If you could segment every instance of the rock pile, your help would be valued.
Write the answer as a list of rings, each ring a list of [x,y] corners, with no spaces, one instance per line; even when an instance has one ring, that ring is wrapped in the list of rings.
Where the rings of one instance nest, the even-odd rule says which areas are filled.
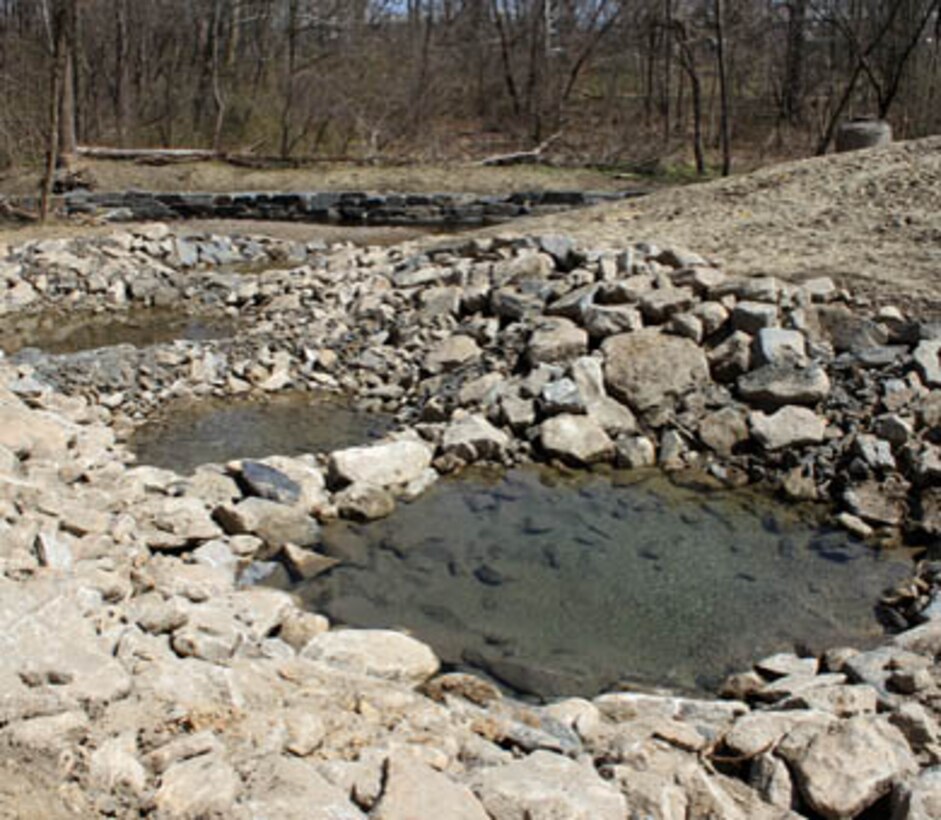
[[[238,584],[245,566],[276,555],[307,578],[331,567],[317,550],[320,522],[339,515],[362,520],[385,515],[447,473],[479,460],[508,464],[538,456],[571,465],[614,464],[700,470],[727,484],[764,481],[797,498],[831,498],[846,526],[863,535],[934,537],[937,533],[937,408],[941,407],[936,328],[886,307],[871,314],[826,279],[794,285],[766,277],[734,279],[694,253],[642,244],[623,250],[585,250],[560,236],[478,239],[423,249],[314,249],[227,239],[234,255],[297,253],[284,268],[251,277],[190,270],[218,239],[194,239],[188,264],[165,228],[12,249],[0,265],[0,309],[6,322],[42,310],[120,310],[165,298],[237,313],[245,330],[236,339],[102,350],[55,358],[27,350],[0,365],[0,747],[56,762],[63,799],[83,814],[180,816],[467,817],[852,817],[866,811],[912,818],[933,816],[940,800],[938,715],[941,642],[935,591],[941,569],[927,563],[897,610],[900,626],[921,623],[869,653],[837,648],[818,658],[776,656],[727,681],[724,701],[622,692],[537,706],[507,698],[481,677],[440,671],[432,650],[411,637],[381,630],[338,630],[279,591]],[[397,412],[402,430],[374,446],[201,467],[191,477],[133,464],[117,438],[176,396],[275,392],[287,388],[344,390],[364,406]],[[130,298],[113,301],[116,281]]]

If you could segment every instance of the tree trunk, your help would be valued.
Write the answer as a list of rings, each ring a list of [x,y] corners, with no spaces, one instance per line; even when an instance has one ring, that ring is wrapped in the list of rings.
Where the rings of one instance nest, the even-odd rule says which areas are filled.
[[[716,33],[716,53],[720,98],[720,137],[722,156],[721,174],[727,177],[731,172],[731,147],[729,95],[725,48],[724,5],[723,0],[714,0],[715,25]]]

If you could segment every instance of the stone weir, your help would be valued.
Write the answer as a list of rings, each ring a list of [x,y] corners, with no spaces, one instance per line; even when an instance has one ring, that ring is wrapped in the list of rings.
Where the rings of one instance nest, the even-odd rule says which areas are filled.
[[[271,220],[304,222],[356,226],[450,226],[455,228],[497,224],[520,217],[542,215],[644,195],[643,191],[604,192],[557,190],[520,192],[502,196],[488,196],[458,193],[383,193],[356,191],[316,192],[161,193],[133,190],[122,192],[74,192],[63,197],[66,212],[70,214],[96,214],[110,221],[172,220],[189,218]]]
[[[240,316],[236,338],[50,356],[31,350],[0,361],[0,756],[38,762],[23,774],[56,785],[48,797],[81,816],[233,817],[626,818],[934,817],[941,797],[939,564],[927,561],[890,602],[899,632],[874,651],[834,648],[818,657],[778,654],[729,679],[716,701],[632,690],[534,705],[509,697],[482,677],[446,671],[423,643],[394,631],[337,629],[281,591],[240,585],[241,571],[257,557],[278,554],[304,571],[318,564],[319,523],[339,515],[360,520],[387,514],[446,474],[480,460],[510,465],[538,457],[572,466],[657,464],[731,485],[760,483],[796,498],[827,499],[845,527],[883,541],[937,538],[940,381],[936,327],[892,308],[871,309],[823,278],[794,285],[774,279],[733,277],[697,254],[647,243],[591,250],[560,236],[508,237],[382,249],[329,248],[207,236],[190,239],[198,259],[219,246],[293,260],[282,269],[247,277],[181,267],[178,241],[164,225],[102,238],[29,243],[8,250],[0,264],[0,312],[5,323],[38,311],[123,310],[176,300]],[[375,445],[203,467],[190,476],[134,465],[120,438],[178,396],[271,394],[287,388],[342,391],[366,407],[394,412],[402,428]]]

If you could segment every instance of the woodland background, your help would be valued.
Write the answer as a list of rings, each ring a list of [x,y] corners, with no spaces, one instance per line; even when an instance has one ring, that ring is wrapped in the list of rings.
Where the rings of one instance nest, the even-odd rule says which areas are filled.
[[[0,0],[0,168],[40,162],[55,131],[58,151],[67,157],[78,144],[135,147],[198,147],[277,158],[441,162],[541,146],[559,162],[644,171],[673,163],[695,173],[827,150],[837,122],[860,114],[890,119],[897,139],[941,132],[941,0],[175,0]]]

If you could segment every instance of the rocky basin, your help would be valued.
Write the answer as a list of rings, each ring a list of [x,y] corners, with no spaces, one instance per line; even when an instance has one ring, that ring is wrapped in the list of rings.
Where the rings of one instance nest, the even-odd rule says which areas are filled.
[[[939,798],[938,659],[941,637],[937,592],[941,566],[931,561],[939,527],[938,429],[941,388],[938,325],[893,307],[867,305],[823,278],[795,284],[766,277],[741,278],[688,250],[627,242],[616,248],[583,248],[563,236],[512,236],[385,248],[326,248],[247,237],[177,238],[162,224],[100,238],[34,242],[7,249],[0,264],[0,311],[5,327],[49,311],[148,308],[183,302],[221,311],[240,323],[235,337],[0,360],[0,752],[34,764],[29,776],[55,784],[56,811],[84,816],[247,817],[776,817],[935,816]],[[375,521],[410,512],[439,481],[472,465],[511,466],[548,461],[563,469],[659,468],[691,481],[818,501],[848,534],[885,548],[906,543],[922,560],[883,601],[895,633],[874,646],[777,653],[728,678],[711,699],[648,686],[532,703],[510,697],[486,677],[444,667],[430,646],[400,631],[338,628],[286,592],[238,583],[252,568],[275,557],[309,578],[340,570],[325,532],[339,521]],[[125,442],[172,402],[270,396],[286,391],[339,394],[359,411],[382,411],[395,417],[395,429],[380,441],[202,465],[190,473],[135,464]],[[285,267],[248,278],[211,269],[261,256],[284,259]]]

